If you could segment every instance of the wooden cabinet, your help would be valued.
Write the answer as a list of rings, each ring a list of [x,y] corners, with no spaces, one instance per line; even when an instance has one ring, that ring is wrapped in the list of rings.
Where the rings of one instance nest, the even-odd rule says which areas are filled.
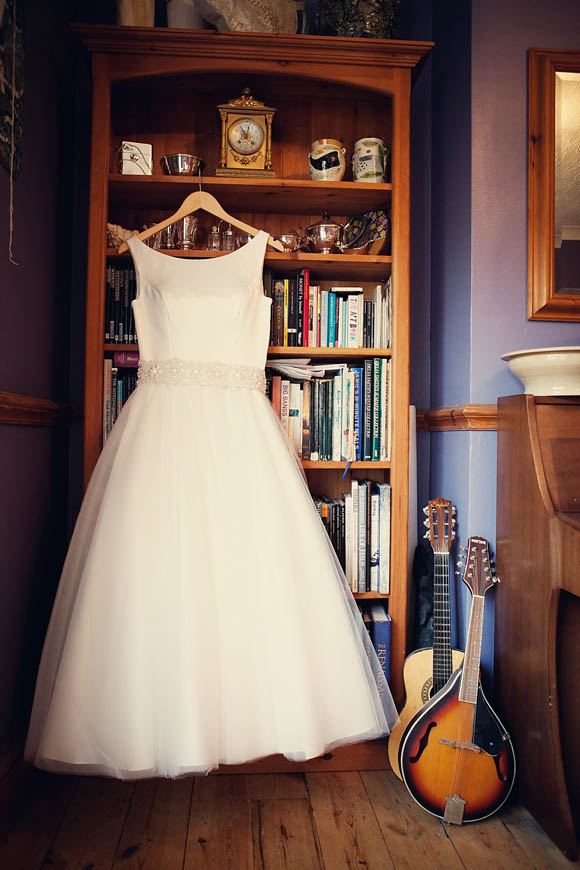
[[[170,215],[198,183],[196,178],[164,175],[159,160],[165,154],[185,151],[201,156],[206,163],[201,183],[230,213],[273,234],[313,223],[326,211],[342,223],[350,216],[386,206],[391,215],[392,239],[390,250],[379,255],[284,253],[268,251],[265,265],[287,274],[309,266],[313,280],[361,283],[370,295],[375,284],[392,277],[392,346],[389,350],[276,349],[276,355],[361,359],[374,355],[391,356],[392,446],[390,462],[355,464],[342,481],[345,463],[304,463],[312,492],[335,497],[348,485],[349,474],[390,481],[392,489],[391,579],[388,605],[392,620],[392,690],[398,702],[402,700],[402,666],[406,651],[408,553],[409,343],[409,116],[411,70],[431,48],[427,43],[322,37],[156,29],[78,26],[74,29],[93,55],[93,118],[87,295],[85,422],[85,481],[90,476],[102,445],[103,334],[106,257],[118,256],[106,248],[106,221],[135,229]],[[255,97],[276,108],[273,126],[272,157],[276,178],[216,178],[221,136],[217,105],[239,95],[248,86]],[[355,141],[366,135],[380,136],[390,145],[389,183],[371,184],[353,182],[349,164],[342,182],[311,182],[307,158],[312,140],[325,136],[341,139],[347,148],[347,164]],[[127,176],[118,173],[118,148],[123,140],[153,143],[153,176]],[[384,745],[378,755],[366,746],[365,761],[353,761],[351,766],[372,766],[385,763]],[[181,254],[208,257],[208,251],[197,250]],[[346,759],[350,748],[340,750]]]

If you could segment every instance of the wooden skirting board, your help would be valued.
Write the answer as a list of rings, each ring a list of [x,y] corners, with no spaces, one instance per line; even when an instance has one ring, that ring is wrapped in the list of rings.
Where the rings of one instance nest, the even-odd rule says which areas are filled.
[[[489,430],[497,430],[497,404],[466,404],[442,408],[417,410],[416,421],[416,427],[418,431]]]
[[[53,426],[78,422],[83,418],[80,410],[74,406],[55,402],[46,399],[15,393],[0,391],[0,423],[36,426]]]

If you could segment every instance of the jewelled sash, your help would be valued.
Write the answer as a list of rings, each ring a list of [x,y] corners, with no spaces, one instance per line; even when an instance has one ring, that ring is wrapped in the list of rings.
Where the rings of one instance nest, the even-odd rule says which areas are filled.
[[[178,384],[191,385],[241,388],[255,390],[265,393],[266,382],[264,370],[254,366],[225,363],[217,361],[193,361],[174,358],[167,360],[147,361],[143,360],[139,362],[138,371],[138,385],[146,383]]]

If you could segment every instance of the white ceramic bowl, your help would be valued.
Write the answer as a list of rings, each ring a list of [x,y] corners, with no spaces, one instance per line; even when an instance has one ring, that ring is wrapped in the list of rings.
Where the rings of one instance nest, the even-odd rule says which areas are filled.
[[[557,395],[580,395],[580,346],[540,348],[515,351],[502,355],[501,359],[506,360],[512,372],[523,384],[525,393],[544,396]]]

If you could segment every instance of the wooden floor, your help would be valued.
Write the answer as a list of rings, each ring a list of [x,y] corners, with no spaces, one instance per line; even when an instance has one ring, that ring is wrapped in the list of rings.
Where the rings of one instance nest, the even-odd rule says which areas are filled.
[[[449,828],[419,809],[391,771],[333,773],[232,775],[178,780],[152,780],[130,783],[104,779],[55,776],[20,767],[0,784],[3,814],[0,829],[0,870],[110,870],[173,870],[177,868],[215,868],[219,870],[341,870],[345,868],[372,870],[395,867],[453,870],[457,868],[543,868],[553,870],[579,865],[568,862],[517,802],[485,822]]]

